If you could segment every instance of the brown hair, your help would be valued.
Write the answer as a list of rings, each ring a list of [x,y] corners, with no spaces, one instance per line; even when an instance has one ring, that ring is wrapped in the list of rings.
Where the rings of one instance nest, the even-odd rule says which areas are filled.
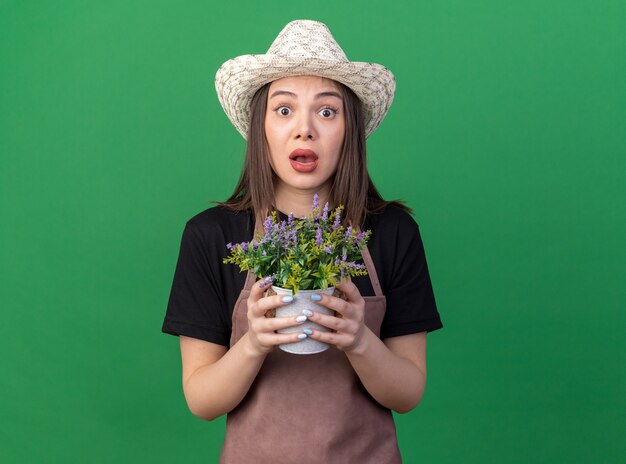
[[[351,89],[338,82],[344,100],[345,134],[337,169],[332,178],[328,202],[333,207],[344,205],[344,221],[354,226],[362,226],[366,215],[370,213],[375,214],[382,212],[388,204],[393,204],[411,213],[410,209],[401,200],[386,201],[382,198],[371,179],[367,170],[364,120],[361,102]],[[269,151],[264,126],[267,103],[267,96],[270,82],[256,92],[251,103],[251,118],[244,164],[239,180],[231,196],[224,202],[216,202],[237,211],[253,210],[259,219],[265,217],[270,210],[274,208],[274,181],[276,175],[271,168]]]

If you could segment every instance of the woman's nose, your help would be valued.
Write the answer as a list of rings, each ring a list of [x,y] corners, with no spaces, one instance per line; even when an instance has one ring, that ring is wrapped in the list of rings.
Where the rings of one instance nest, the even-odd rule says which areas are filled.
[[[306,114],[300,114],[296,127],[295,134],[295,139],[308,139],[313,140],[315,137],[315,132],[313,124],[310,115]]]

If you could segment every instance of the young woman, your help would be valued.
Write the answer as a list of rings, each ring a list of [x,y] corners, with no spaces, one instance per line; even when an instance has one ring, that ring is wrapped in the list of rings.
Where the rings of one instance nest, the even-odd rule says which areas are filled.
[[[401,203],[383,201],[367,172],[365,140],[382,121],[393,99],[395,83],[392,73],[378,64],[349,62],[325,25],[314,21],[293,21],[284,28],[265,55],[246,55],[227,61],[216,74],[216,86],[221,104],[238,131],[247,139],[246,161],[238,184],[230,199],[193,217],[186,223],[163,331],[180,337],[185,398],[192,414],[209,421],[227,413],[227,431],[220,461],[226,463],[401,463],[391,410],[403,413],[414,409],[422,398],[426,381],[426,333],[441,328],[418,226]],[[363,256],[369,275],[339,284],[343,297],[313,295],[314,301],[340,313],[340,318],[307,311],[295,318],[265,318],[267,310],[291,303],[291,297],[266,296],[263,279],[255,283],[253,276],[240,274],[235,266],[221,263],[228,252],[225,244],[251,240],[255,226],[272,210],[301,217],[310,214],[314,194],[332,206],[345,205],[345,222],[373,233]],[[320,354],[301,356],[275,349],[279,344],[297,342],[306,336],[334,345]],[[307,319],[332,329],[331,333],[306,330],[292,335],[275,333],[279,329],[298,325]]]

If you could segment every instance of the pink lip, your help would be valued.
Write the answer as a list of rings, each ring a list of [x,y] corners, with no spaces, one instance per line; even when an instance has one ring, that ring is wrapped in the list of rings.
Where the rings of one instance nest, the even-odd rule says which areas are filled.
[[[296,149],[289,155],[290,163],[295,171],[306,173],[315,170],[318,164],[318,158],[317,154],[313,151],[308,149]]]

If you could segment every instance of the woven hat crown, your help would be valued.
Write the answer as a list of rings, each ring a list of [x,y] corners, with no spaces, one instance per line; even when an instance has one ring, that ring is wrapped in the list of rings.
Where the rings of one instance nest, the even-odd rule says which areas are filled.
[[[266,54],[284,57],[291,57],[308,58],[320,60],[337,61],[348,62],[347,57],[339,45],[335,40],[327,26],[321,22],[306,20],[292,21],[281,31],[268,50]]]

